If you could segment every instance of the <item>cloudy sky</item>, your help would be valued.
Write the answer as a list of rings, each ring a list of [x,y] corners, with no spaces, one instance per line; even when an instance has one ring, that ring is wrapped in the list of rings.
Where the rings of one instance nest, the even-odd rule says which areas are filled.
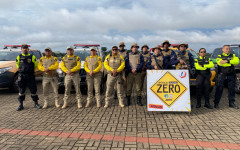
[[[167,39],[172,43],[179,43],[184,42],[189,43],[190,47],[196,50],[204,46],[210,53],[214,48],[222,46],[224,44],[240,44],[240,0],[145,0],[59,0],[0,0],[0,45],[9,44],[19,44],[26,43],[31,44],[32,48],[36,48],[42,50],[48,46],[57,51],[65,51],[67,45],[72,45],[77,43],[84,44],[98,44],[109,48],[113,45],[117,45],[121,40],[126,43],[127,49],[134,41],[141,45],[146,43],[152,47],[160,44]]]

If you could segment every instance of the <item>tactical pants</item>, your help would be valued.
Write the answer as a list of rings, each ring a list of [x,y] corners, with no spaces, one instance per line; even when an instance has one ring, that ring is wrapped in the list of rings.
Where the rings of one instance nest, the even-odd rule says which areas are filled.
[[[19,74],[18,79],[19,95],[18,99],[20,103],[21,101],[22,103],[25,99],[26,86],[27,87],[28,87],[31,93],[31,97],[34,102],[37,102],[39,99],[37,93],[36,95],[37,89],[36,83],[35,78],[36,77],[32,74],[33,75],[24,74]]]
[[[126,95],[127,87],[127,81],[125,71],[123,70],[121,74],[122,74],[121,77],[121,85],[122,83],[123,90],[125,93]],[[114,87],[114,90],[117,91],[117,82]]]
[[[43,77],[42,83],[43,89],[44,102],[45,101],[49,100],[48,99],[49,93],[50,84],[52,86],[54,94],[54,99],[57,100],[58,98],[58,78],[56,77]]]
[[[123,94],[124,90],[123,92],[123,86],[121,82],[122,82],[122,76],[120,74],[114,77],[110,74],[108,74],[107,77],[107,86],[105,99],[105,103],[109,103],[113,93],[113,89],[112,89],[115,84],[117,84],[117,94],[119,101],[119,105],[123,104],[121,105],[123,105],[124,98]]]
[[[81,100],[81,98],[82,94],[81,96],[80,86],[80,82],[81,80],[78,72],[74,73],[71,77],[71,75],[66,75],[64,80],[65,90],[64,101],[67,101],[69,97],[72,85],[72,83],[73,83],[75,90],[76,94],[76,98],[79,103]]]
[[[200,102],[201,102],[202,92],[203,91],[204,91],[205,103],[205,104],[209,104],[209,92],[211,84],[210,81],[211,74],[201,75],[203,74],[198,74],[196,79],[197,87],[197,94],[196,92],[197,97],[197,101]]]
[[[100,90],[101,80],[102,74],[103,73],[99,72],[94,74],[93,75],[92,77],[87,74],[86,78],[88,87],[88,94],[87,101],[91,102],[93,98],[93,86],[95,90],[95,95],[97,103],[98,101],[99,103],[101,99]]]
[[[142,85],[141,86],[141,90],[142,92],[145,85],[146,87],[146,71],[142,71],[141,76]]]
[[[216,88],[215,97],[214,104],[219,104],[222,94],[224,85],[224,81],[227,80],[228,86],[228,94],[229,104],[234,103],[235,101],[235,90],[236,78],[236,74],[234,73],[235,74],[228,75],[222,74],[218,74],[218,76],[216,84]]]
[[[127,79],[127,85],[128,83],[127,88],[127,96],[131,96],[132,90],[132,88],[135,81],[135,83],[137,96],[141,96],[141,89],[142,83],[141,76],[142,74],[141,73],[133,74],[132,72],[128,74]]]

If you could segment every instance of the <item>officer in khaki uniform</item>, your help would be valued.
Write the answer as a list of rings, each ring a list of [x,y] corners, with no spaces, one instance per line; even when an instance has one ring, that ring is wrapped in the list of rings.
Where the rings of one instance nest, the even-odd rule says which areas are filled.
[[[125,67],[125,62],[123,58],[119,53],[118,55],[118,48],[117,46],[113,46],[112,48],[112,52],[106,58],[104,62],[104,66],[107,70],[108,71],[107,82],[107,87],[105,100],[105,104],[104,108],[110,107],[109,106],[109,102],[111,98],[113,92],[112,88],[117,82],[117,94],[119,101],[119,105],[120,107],[124,107],[123,100],[124,102],[123,90],[123,86],[121,83],[121,74],[123,70]]]
[[[54,93],[55,105],[58,109],[60,106],[58,103],[58,79],[56,70],[58,69],[59,65],[58,60],[57,58],[52,56],[52,49],[49,47],[48,46],[45,50],[45,57],[41,57],[40,59],[39,66],[39,70],[43,71],[43,78],[42,83],[43,87],[44,105],[42,108],[47,108],[48,104],[49,87],[51,83]]]
[[[95,90],[95,95],[96,99],[97,107],[101,107],[101,100],[100,89],[102,73],[100,70],[102,69],[102,59],[97,54],[96,48],[94,47],[92,47],[90,53],[91,51],[91,56],[88,56],[85,61],[84,64],[84,68],[87,73],[87,77],[86,77],[88,88],[88,92],[87,103],[85,107],[90,107],[92,99],[93,99],[93,86]]]
[[[80,83],[80,79],[81,80],[79,75],[79,71],[81,67],[81,62],[80,57],[77,56],[73,54],[74,52],[73,48],[72,46],[68,46],[67,49],[67,55],[65,55],[62,59],[61,65],[60,65],[62,70],[66,73],[66,75],[64,79],[65,90],[65,94],[63,99],[64,103],[62,107],[64,110],[68,105],[68,100],[70,93],[71,88],[72,86],[72,82],[73,82],[75,89],[76,93],[76,97],[78,104],[78,108],[82,108],[81,99]]]
[[[143,85],[145,84],[146,80],[145,79],[146,75],[146,71],[147,67],[146,65],[147,61],[151,54],[148,50],[149,48],[147,44],[144,44],[141,48],[142,51],[140,53],[144,58],[144,64],[142,70],[141,82],[142,80],[141,92],[143,89]]]
[[[161,52],[161,48],[158,46],[155,47],[151,50],[155,53],[149,57],[147,63],[147,68],[153,70],[162,70],[167,68],[168,66],[168,61],[163,55]]]
[[[123,58],[125,60],[128,53],[127,50],[124,49],[125,45],[124,42],[120,42],[119,45],[119,53]],[[121,84],[123,84],[124,91],[126,92],[127,88],[127,79],[125,69],[125,67],[122,72],[122,79]]]
[[[143,54],[138,53],[138,48],[140,47],[136,44],[138,43],[133,43],[131,47],[132,52],[127,54],[125,62],[126,63],[126,67],[129,73],[127,77],[127,82],[128,86],[127,87],[127,104],[129,107],[130,103],[130,98],[132,91],[133,84],[135,81],[137,96],[137,104],[140,106],[142,106],[141,99],[141,84],[142,86],[141,76],[142,68],[144,64],[144,59],[142,55]]]

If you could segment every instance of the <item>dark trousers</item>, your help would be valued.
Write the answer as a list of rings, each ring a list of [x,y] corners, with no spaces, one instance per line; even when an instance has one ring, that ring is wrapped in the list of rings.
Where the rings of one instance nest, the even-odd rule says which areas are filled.
[[[25,99],[25,92],[27,87],[28,87],[31,93],[31,97],[34,102],[37,102],[38,100],[39,99],[37,93],[36,95],[37,89],[35,78],[35,76],[33,75],[23,74],[19,74],[18,78],[19,94],[19,95],[18,99],[20,103],[24,101]]]
[[[224,81],[227,80],[228,86],[228,94],[229,104],[231,104],[235,102],[235,90],[236,78],[236,74],[234,73],[230,75],[220,74],[218,76],[216,84],[216,90],[214,103],[217,104],[219,104],[222,94],[224,85]]]
[[[209,92],[211,84],[210,81],[210,76],[212,75],[208,74],[204,75],[200,74],[198,74],[196,79],[197,85],[197,94],[196,92],[197,98],[197,102],[200,103],[201,103],[202,92],[203,93],[204,91],[205,103],[205,104],[209,104]]]

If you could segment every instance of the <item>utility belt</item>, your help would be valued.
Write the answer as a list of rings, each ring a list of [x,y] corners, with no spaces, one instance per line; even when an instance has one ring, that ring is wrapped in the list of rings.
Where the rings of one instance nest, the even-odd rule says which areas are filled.
[[[199,75],[210,75],[211,73],[210,69],[205,69],[207,70],[197,70],[196,74],[197,73]]]
[[[234,66],[226,67],[218,66],[218,72],[220,73],[224,73],[222,74],[228,75],[235,74],[235,70]]]

